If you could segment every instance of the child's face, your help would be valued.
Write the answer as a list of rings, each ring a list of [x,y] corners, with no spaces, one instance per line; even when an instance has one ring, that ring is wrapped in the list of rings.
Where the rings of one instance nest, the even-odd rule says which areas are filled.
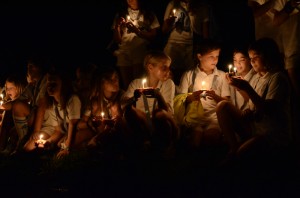
[[[200,68],[204,71],[213,71],[215,69],[218,62],[219,55],[220,53],[220,49],[216,50],[214,50],[210,52],[203,55],[199,54],[197,54],[198,59],[200,62]]]
[[[262,59],[262,57],[254,51],[252,50],[250,50],[249,53],[250,61],[253,68],[256,72],[266,72],[267,70],[264,65]]]
[[[61,90],[61,79],[58,77],[54,75],[47,75],[47,84],[46,84],[48,95],[49,93],[49,96],[59,95]]]
[[[14,83],[10,82],[6,82],[6,93],[11,100],[12,100],[16,99],[19,95],[19,94],[16,87]]]
[[[119,78],[117,74],[118,73],[113,73],[110,79],[108,80],[104,80],[103,89],[104,91],[111,92],[118,92],[119,90]]]
[[[129,7],[135,10],[136,9],[138,9],[138,0],[127,0],[127,3]]]
[[[250,59],[243,54],[244,53],[238,52],[234,54],[233,59],[234,66],[236,67],[237,71],[237,73],[244,75],[248,73],[249,72],[251,68]]]
[[[169,60],[165,60],[161,62],[156,64],[157,65],[149,64],[148,69],[149,67],[149,73],[150,75],[158,80],[162,81],[166,81],[169,77],[170,71],[170,67],[171,61]]]

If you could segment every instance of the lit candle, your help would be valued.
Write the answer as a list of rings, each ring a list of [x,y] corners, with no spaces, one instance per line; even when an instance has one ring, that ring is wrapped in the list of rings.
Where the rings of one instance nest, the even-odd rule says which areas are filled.
[[[236,67],[233,68],[234,72],[235,73],[236,73],[237,69]]]
[[[202,81],[201,86],[201,90],[206,90],[206,82],[204,81]]]
[[[43,134],[40,134],[39,139],[37,142],[39,148],[43,148],[44,146]]]
[[[4,97],[2,93],[0,95],[1,100],[2,98],[3,100],[3,96]]]
[[[105,114],[104,112],[101,112],[101,117],[104,118]]]
[[[176,9],[173,9],[173,15],[174,17],[176,13]]]
[[[147,80],[146,79],[145,77],[142,81],[142,88],[145,89],[145,84]]]
[[[130,16],[128,14],[127,16],[127,21],[131,20],[130,19]]]
[[[228,67],[228,72],[230,73],[232,68],[232,64],[229,64]]]

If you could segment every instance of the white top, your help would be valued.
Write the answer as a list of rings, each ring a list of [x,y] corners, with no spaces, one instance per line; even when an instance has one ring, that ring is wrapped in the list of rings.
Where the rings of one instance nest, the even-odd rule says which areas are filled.
[[[176,9],[175,16],[177,17],[174,25],[180,21],[182,21],[183,24],[187,24],[190,19],[190,17],[191,16],[187,15],[187,3],[181,2],[180,3],[180,7],[174,7],[174,2],[172,1],[170,1],[167,6],[165,12],[164,16],[164,20],[165,20],[170,17],[173,13],[173,9]],[[174,28],[171,32],[168,39],[168,42],[186,44],[192,44],[193,40],[193,32],[190,25],[189,31],[185,31],[179,30],[174,27]]]
[[[134,59],[140,59],[138,60],[134,60],[135,62],[142,63],[147,49],[147,45],[149,44],[149,41],[136,35],[136,34],[132,32],[128,32],[128,31],[127,27],[123,27],[122,32],[123,32],[121,40],[122,40],[120,44],[119,43],[119,48],[115,54],[118,56],[120,54],[124,55],[128,57],[127,59],[129,60]],[[144,16],[142,13],[141,15],[139,10],[133,10],[129,8],[128,7],[128,12],[130,17],[130,21],[138,28],[142,31],[146,31],[149,29],[155,29],[160,27],[160,25],[156,15],[154,14],[153,13],[154,18],[152,23],[151,24],[145,23]],[[118,60],[117,65],[120,66],[128,66],[127,63]],[[113,22],[112,28],[114,28],[119,15],[117,14]],[[128,20],[127,18],[124,20]]]
[[[81,102],[78,96],[77,95],[73,95],[69,100],[66,107],[66,114],[67,112],[66,119],[66,123],[69,123],[69,120],[74,119],[80,119]],[[65,117],[64,112],[64,110],[62,110],[60,104],[57,105],[59,114],[61,118],[63,118]],[[53,108],[55,112],[55,105],[53,105]]]
[[[165,81],[159,81],[157,88],[159,88],[161,94],[168,105],[170,109],[169,109],[172,113],[174,112],[173,107],[173,100],[175,96],[175,86],[174,82],[170,79],[169,79]],[[140,79],[136,79],[131,82],[128,87],[128,88],[124,94],[123,97],[129,98],[134,96],[134,92],[136,89],[143,88],[143,80],[141,77]],[[157,102],[154,101],[157,99],[151,98],[147,98],[149,109],[150,115],[152,115],[153,108],[157,108]],[[145,108],[144,104],[143,97],[140,97],[136,103],[136,108],[144,112],[145,112]],[[147,83],[146,85],[145,83],[145,88],[148,87]],[[154,103],[156,103],[156,106],[154,106]]]
[[[180,85],[179,85],[178,89],[179,93],[188,93],[189,86],[193,85],[192,90],[195,91],[206,89],[207,90],[214,90],[216,94],[222,97],[230,97],[230,90],[229,85],[226,79],[225,78],[225,72],[217,69],[216,67],[213,72],[213,73],[208,75],[197,67],[195,70],[191,70],[184,73],[181,79]],[[201,101],[205,114],[208,115],[215,113],[215,109],[217,104],[216,101],[206,98],[201,98]],[[196,74],[194,84],[192,83],[193,71]],[[205,87],[202,87],[202,82],[205,82]]]
[[[231,97],[230,97],[232,102],[237,108],[241,110],[246,110],[244,109],[248,108],[248,102],[245,101],[243,97],[240,93],[241,92],[237,91],[235,87],[231,86],[230,87]],[[251,84],[251,83],[255,78],[259,76],[255,75],[256,73],[252,68],[244,77],[243,79],[247,81]]]
[[[274,26],[273,23],[274,13],[272,13],[271,8],[270,10],[261,16],[257,17],[255,17],[255,38],[258,39],[265,37],[273,38],[273,39],[277,41],[278,33],[278,27]],[[270,0],[251,0],[251,1],[259,3],[261,6]]]
[[[299,38],[300,32],[300,16],[299,12],[300,6],[298,6],[299,9],[296,8],[290,15],[287,20],[282,23],[279,28],[280,32],[280,46],[282,46],[285,57],[285,65],[286,69],[298,67],[297,61],[299,61],[300,51],[300,42]],[[283,9],[285,4],[286,4],[287,0],[277,0],[274,6],[274,10],[280,11]]]

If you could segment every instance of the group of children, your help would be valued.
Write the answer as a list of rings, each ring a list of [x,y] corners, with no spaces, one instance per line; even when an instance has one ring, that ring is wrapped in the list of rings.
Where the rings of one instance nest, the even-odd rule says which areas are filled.
[[[27,63],[27,85],[20,83],[18,78],[8,77],[5,84],[5,95],[1,109],[12,114],[11,120],[2,117],[1,141],[2,154],[9,155],[16,153],[27,153],[43,150],[52,151],[57,158],[61,158],[76,150],[89,149],[100,150],[105,157],[121,159],[142,156],[146,153],[150,153],[160,157],[175,157],[179,141],[185,141],[189,147],[196,150],[205,145],[215,146],[221,144],[228,144],[228,152],[233,155],[240,154],[262,140],[271,148],[281,148],[289,145],[291,141],[290,98],[291,91],[289,81],[284,71],[284,65],[277,45],[272,39],[265,38],[255,41],[246,49],[236,49],[233,53],[233,67],[228,73],[217,68],[218,60],[221,50],[220,44],[212,40],[205,40],[198,45],[195,52],[197,62],[192,69],[182,74],[180,85],[176,87],[170,75],[171,58],[162,51],[158,50],[148,52],[144,59],[144,75],[138,77],[130,83],[126,90],[121,90],[118,70],[114,67],[102,68],[92,64],[76,68],[77,81],[74,85],[69,72],[62,70],[62,66],[55,63],[50,65],[47,70],[43,70],[43,63],[32,60]],[[11,121],[9,128],[3,123]],[[11,142],[14,136],[16,142]]]

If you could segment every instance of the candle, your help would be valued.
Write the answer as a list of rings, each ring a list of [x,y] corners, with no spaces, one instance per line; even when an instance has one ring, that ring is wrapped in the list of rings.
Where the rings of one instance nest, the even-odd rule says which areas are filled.
[[[236,73],[237,69],[236,67],[233,68],[234,72],[235,73]]]
[[[37,142],[39,148],[44,148],[44,145],[43,134],[40,134],[39,139]]]
[[[171,10],[173,11],[173,16],[177,15],[176,14],[176,9]]]
[[[131,20],[130,19],[130,16],[128,14],[127,16],[127,21]]]
[[[228,67],[228,73],[230,73],[232,68],[232,64],[229,64]]]
[[[145,77],[142,81],[142,88],[145,89],[145,84],[147,80],[146,79]]]
[[[101,113],[102,120],[104,118],[105,114],[106,113],[102,112]]]
[[[201,90],[206,90],[206,82],[204,81],[202,81],[201,86]]]
[[[4,96],[3,95],[1,92],[0,96],[1,100],[2,100]]]

